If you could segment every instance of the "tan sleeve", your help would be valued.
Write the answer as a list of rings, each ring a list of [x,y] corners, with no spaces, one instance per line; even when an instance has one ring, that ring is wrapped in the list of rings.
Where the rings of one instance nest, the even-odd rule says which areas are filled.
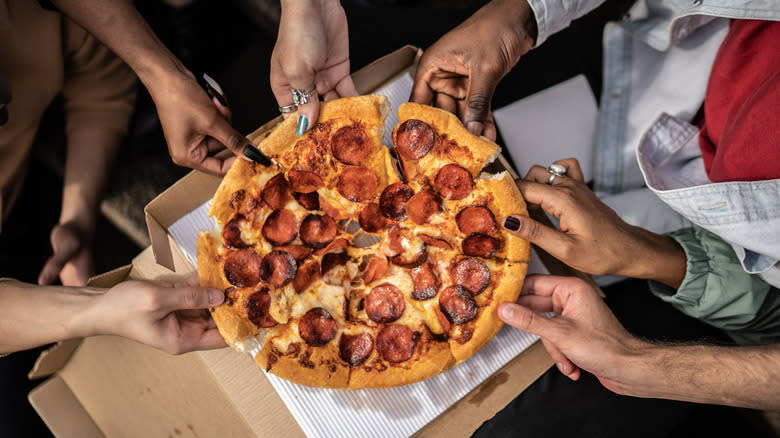
[[[99,126],[111,132],[115,132],[121,136],[127,133],[129,121],[134,109],[138,79],[129,67],[88,32],[65,18],[63,26],[65,50],[66,75],[62,92],[64,99],[64,108],[66,115],[66,132],[70,137],[73,132],[84,126]]]

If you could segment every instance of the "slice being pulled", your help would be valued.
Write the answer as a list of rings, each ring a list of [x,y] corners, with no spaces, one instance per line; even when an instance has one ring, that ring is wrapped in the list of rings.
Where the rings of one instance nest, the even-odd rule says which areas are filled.
[[[281,377],[303,385],[336,388],[391,387],[415,382],[438,374],[467,359],[488,342],[502,326],[495,312],[500,303],[516,300],[525,277],[529,253],[529,243],[503,231],[497,223],[508,214],[526,214],[525,203],[508,174],[480,175],[481,169],[499,153],[498,145],[469,133],[451,113],[416,104],[403,104],[399,112],[401,122],[394,132],[395,147],[403,166],[404,180],[399,179],[389,151],[380,141],[388,104],[383,96],[363,96],[322,103],[320,118],[301,138],[295,135],[295,117],[287,118],[257,146],[279,164],[267,168],[237,159],[214,196],[210,211],[217,224],[215,229],[201,231],[198,241],[198,268],[201,284],[225,290],[226,301],[211,312],[225,340],[238,350],[252,354],[260,367]]]

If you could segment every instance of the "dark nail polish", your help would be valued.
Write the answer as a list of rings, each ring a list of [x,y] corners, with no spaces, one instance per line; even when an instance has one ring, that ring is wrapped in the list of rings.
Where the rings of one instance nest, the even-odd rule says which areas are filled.
[[[272,164],[270,160],[258,150],[254,147],[250,145],[246,145],[243,151],[244,156],[255,162],[267,167]]]
[[[505,228],[512,231],[517,231],[520,227],[520,222],[517,218],[510,216],[505,218],[504,225]]]

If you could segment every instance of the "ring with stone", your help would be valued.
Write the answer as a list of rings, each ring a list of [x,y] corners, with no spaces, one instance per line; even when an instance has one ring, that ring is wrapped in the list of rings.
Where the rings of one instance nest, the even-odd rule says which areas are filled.
[[[308,98],[311,97],[316,88],[317,87],[313,86],[307,89],[302,89],[290,88],[294,104],[299,105],[304,105],[308,103]]]
[[[550,164],[546,170],[551,174],[547,183],[552,185],[556,178],[560,176],[566,176],[567,170],[565,167],[559,164]]]
[[[297,104],[293,103],[288,105],[280,106],[278,108],[281,114],[286,114],[291,113],[297,110]]]

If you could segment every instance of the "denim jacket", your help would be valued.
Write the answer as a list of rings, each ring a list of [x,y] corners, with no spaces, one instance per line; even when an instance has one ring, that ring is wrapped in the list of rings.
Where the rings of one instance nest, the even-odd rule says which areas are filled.
[[[621,23],[608,23],[604,32],[604,85],[600,103],[599,126],[594,173],[595,191],[600,194],[617,193],[647,186],[683,217],[728,243],[745,273],[761,274],[762,280],[776,287],[780,286],[780,198],[780,180],[745,182],[712,183],[707,179],[697,142],[698,129],[688,123],[702,104],[711,67],[718,49],[728,30],[729,18],[780,20],[780,2],[774,0],[638,0]],[[537,45],[601,3],[597,0],[566,1],[552,0],[528,0],[536,16],[539,33]],[[694,240],[673,235],[690,256],[688,245]],[[684,312],[700,317],[695,310],[681,308]]]

